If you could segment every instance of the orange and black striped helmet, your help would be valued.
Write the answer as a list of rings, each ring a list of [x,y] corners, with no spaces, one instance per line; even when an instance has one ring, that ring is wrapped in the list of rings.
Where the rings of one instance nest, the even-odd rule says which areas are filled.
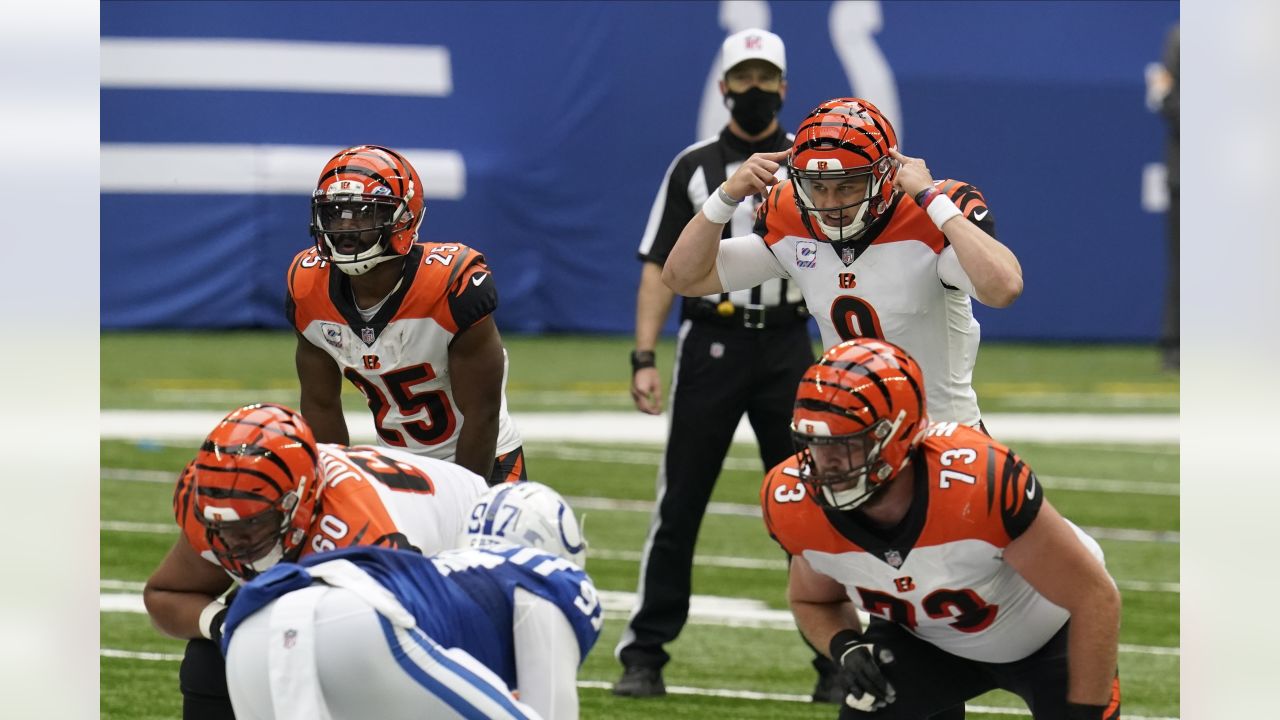
[[[845,510],[855,508],[870,499],[907,465],[913,451],[923,439],[928,424],[923,376],[919,364],[904,350],[886,341],[869,338],[857,338],[829,348],[805,373],[798,388],[793,414],[792,436],[802,456],[801,476],[814,500],[824,506]]]
[[[321,173],[313,193],[311,231],[319,254],[347,274],[359,276],[378,264],[406,254],[415,242],[424,215],[425,203],[421,181],[416,171],[406,158],[395,151],[381,146],[361,145],[342,150],[330,159]]]
[[[175,510],[179,524],[183,526],[183,514],[189,511],[204,528],[206,539],[225,570],[242,579],[249,579],[283,559],[296,559],[311,523],[322,491],[316,444],[312,430],[299,413],[274,403],[243,406],[227,415],[206,438],[188,470],[192,475],[187,497],[175,496]]]
[[[827,238],[835,242],[857,240],[887,214],[895,193],[893,182],[899,164],[887,152],[897,146],[896,134],[889,120],[870,102],[857,98],[837,98],[823,103],[812,110],[799,125],[787,164],[797,203],[806,224],[817,223]],[[836,201],[814,201],[815,188],[856,187],[865,183],[862,193]],[[842,218],[829,223],[838,212]]]

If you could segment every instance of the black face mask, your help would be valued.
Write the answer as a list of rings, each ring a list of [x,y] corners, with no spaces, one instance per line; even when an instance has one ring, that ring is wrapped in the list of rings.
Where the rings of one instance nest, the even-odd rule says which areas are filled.
[[[782,104],[781,93],[764,91],[758,87],[753,87],[743,93],[727,92],[725,96],[725,104],[729,108],[732,117],[745,132],[753,136],[765,130],[774,119]]]

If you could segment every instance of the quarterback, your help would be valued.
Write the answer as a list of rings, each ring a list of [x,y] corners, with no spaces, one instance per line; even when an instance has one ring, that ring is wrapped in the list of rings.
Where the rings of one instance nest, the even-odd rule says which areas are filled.
[[[768,532],[792,556],[787,595],[797,625],[816,647],[828,647],[848,694],[840,718],[964,718],[964,702],[997,687],[1021,696],[1037,720],[1116,720],[1120,705],[1117,659],[1120,598],[1097,543],[1053,508],[1031,468],[1012,451],[978,430],[953,422],[928,425],[922,369],[906,351],[884,341],[862,338],[831,347],[804,376],[797,393],[791,430],[800,453],[769,471],[760,498]],[[863,627],[856,610],[868,612],[872,621]]]
[[[971,296],[992,307],[1008,307],[1022,292],[1022,272],[1014,253],[995,239],[994,218],[982,193],[973,185],[955,180],[934,181],[923,160],[900,154],[892,125],[870,101],[842,97],[819,105],[801,122],[790,150],[752,155],[710,198],[684,228],[663,269],[663,279],[674,291],[691,296],[751,287],[770,277],[784,277],[799,286],[821,332],[824,348],[855,337],[885,338],[911,352],[921,363],[928,386],[929,412],[932,419],[976,426],[982,419],[971,383],[981,330],[972,313]],[[720,241],[722,227],[742,200],[753,193],[767,195],[758,209],[753,233]],[[774,175],[784,163],[791,179],[780,182]]]

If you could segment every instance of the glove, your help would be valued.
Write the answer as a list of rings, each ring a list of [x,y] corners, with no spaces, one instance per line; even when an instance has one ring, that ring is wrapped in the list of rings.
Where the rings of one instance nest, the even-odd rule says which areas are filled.
[[[839,668],[839,681],[848,692],[844,703],[857,711],[868,712],[884,708],[896,699],[896,691],[883,675],[881,667],[893,662],[894,657],[889,649],[864,640],[860,633],[850,628],[839,632],[832,638],[829,648],[831,656]]]

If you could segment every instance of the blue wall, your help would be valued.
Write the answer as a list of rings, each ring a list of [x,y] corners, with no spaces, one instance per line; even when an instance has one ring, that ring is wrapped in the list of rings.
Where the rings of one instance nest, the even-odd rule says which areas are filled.
[[[103,79],[100,134],[104,152],[101,216],[102,326],[108,328],[282,327],[283,274],[293,253],[307,246],[308,193],[302,191],[163,192],[173,167],[155,167],[159,190],[115,189],[105,152],[135,143],[317,146],[332,151],[358,142],[455,151],[466,167],[460,199],[428,198],[424,238],[468,243],[486,252],[502,290],[497,322],[506,331],[631,331],[639,266],[634,253],[660,180],[673,154],[696,139],[698,107],[720,42],[719,3],[111,3],[100,8],[103,40],[126,38],[233,38],[439,46],[448,49],[452,92],[438,97],[335,92],[141,87]],[[980,186],[991,204],[1001,239],[1019,255],[1027,289],[1012,309],[977,309],[987,339],[1153,339],[1158,329],[1164,271],[1164,218],[1140,209],[1141,167],[1162,160],[1163,125],[1144,105],[1143,66],[1158,58],[1166,29],[1177,20],[1177,2],[895,2],[882,5],[883,25],[876,37],[899,95],[904,152],[925,157],[936,177],[956,177]],[[791,129],[809,108],[828,98],[857,92],[831,43],[831,2],[770,3],[771,28],[788,43],[789,92],[781,119]],[[306,185],[319,173],[322,157],[301,181]],[[379,66],[368,73],[396,73],[396,67]]]

